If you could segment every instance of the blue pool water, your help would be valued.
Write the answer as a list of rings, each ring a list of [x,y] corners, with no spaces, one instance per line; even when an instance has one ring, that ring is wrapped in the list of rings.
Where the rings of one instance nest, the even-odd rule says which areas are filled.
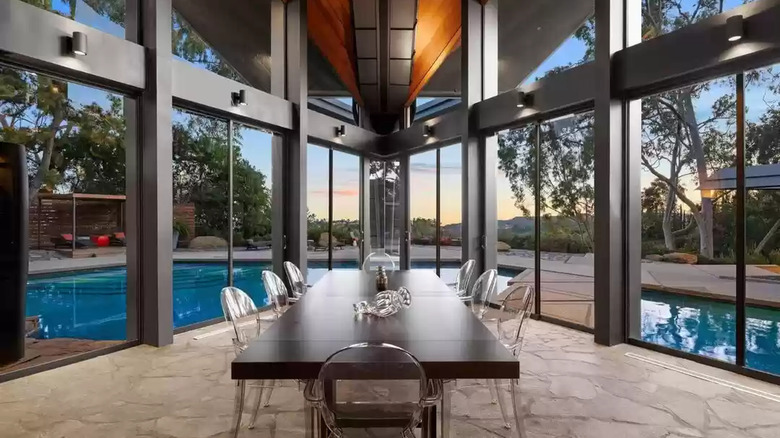
[[[27,290],[27,315],[40,315],[41,338],[59,338],[64,337],[103,340],[126,340],[126,272],[123,267],[60,274],[30,278]],[[643,291],[641,332],[642,340],[733,363],[736,355],[736,325],[734,305],[702,298],[648,290]],[[227,266],[223,263],[175,263],[173,270],[173,320],[175,329],[223,316],[218,293],[227,281]],[[747,306],[747,366],[780,375],[780,310]],[[268,304],[260,273],[270,264],[237,262],[234,267],[234,284],[252,296],[258,306]],[[310,261],[308,267],[309,282],[317,282],[327,271],[327,263],[323,261]],[[458,263],[444,263],[440,274],[446,282],[453,282],[458,269]],[[509,279],[518,274],[517,270],[501,268],[499,272],[499,288],[503,289]],[[414,269],[435,269],[433,262],[418,261],[411,264]],[[357,269],[356,262],[334,262],[335,269]]]

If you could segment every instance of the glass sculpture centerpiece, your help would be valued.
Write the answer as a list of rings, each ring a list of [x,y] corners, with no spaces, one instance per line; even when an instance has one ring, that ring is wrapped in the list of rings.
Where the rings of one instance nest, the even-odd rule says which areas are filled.
[[[382,291],[376,294],[373,300],[363,301],[353,304],[354,311],[359,314],[369,314],[381,317],[386,317],[396,313],[400,310],[411,306],[411,295],[408,289],[404,287],[400,287],[397,291],[393,290],[388,290]]]

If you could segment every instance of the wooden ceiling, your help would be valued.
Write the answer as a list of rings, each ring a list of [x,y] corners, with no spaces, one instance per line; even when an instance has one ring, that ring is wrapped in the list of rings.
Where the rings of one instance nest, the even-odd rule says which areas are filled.
[[[414,41],[414,53],[408,93],[404,105],[410,105],[447,57],[460,46],[461,34],[461,0],[418,0],[417,20]],[[363,100],[360,94],[357,77],[357,68],[351,0],[308,0],[308,28],[310,37],[330,63],[346,87],[358,102],[363,106]],[[387,108],[387,112],[401,112],[402,108]]]

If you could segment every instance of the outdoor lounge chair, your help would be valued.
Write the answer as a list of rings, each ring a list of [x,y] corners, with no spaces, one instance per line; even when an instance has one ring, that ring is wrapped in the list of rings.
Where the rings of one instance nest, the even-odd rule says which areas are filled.
[[[126,244],[126,236],[124,232],[115,232],[109,235],[110,242],[110,246],[125,246]]]
[[[69,249],[73,247],[73,234],[66,233],[51,238],[52,244],[53,242],[55,248],[64,248]],[[75,244],[75,248],[83,248],[92,246],[89,236],[77,236]]]
[[[272,242],[270,241],[255,241],[252,239],[246,239],[246,249],[248,250],[252,250],[267,249],[272,247]]]
[[[246,249],[249,250],[258,250],[259,248],[255,242],[254,243],[253,239],[246,239]]]

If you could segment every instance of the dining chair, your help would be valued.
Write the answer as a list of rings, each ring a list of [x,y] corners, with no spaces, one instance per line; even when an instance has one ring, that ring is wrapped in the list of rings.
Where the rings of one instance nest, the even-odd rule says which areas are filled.
[[[366,272],[373,272],[374,268],[380,266],[385,267],[385,270],[392,271],[396,271],[396,265],[391,256],[386,253],[382,252],[372,252],[364,259],[363,264],[363,270]]]
[[[288,297],[290,302],[294,302],[296,301],[306,294],[307,290],[312,285],[307,284],[301,271],[293,262],[285,261],[284,264],[284,269],[291,287],[292,296]]]
[[[260,334],[260,314],[252,299],[243,290],[233,287],[226,287],[221,290],[221,304],[225,320],[232,325],[235,336],[232,340],[236,357],[248,347],[249,342]],[[268,406],[275,381],[260,380],[251,382],[250,386],[257,391],[257,397],[249,426],[250,430],[254,427],[261,404]],[[234,405],[234,437],[237,437],[240,429],[248,380],[238,380],[236,390]]]
[[[414,431],[421,421],[425,409],[435,405],[440,400],[441,388],[439,381],[428,382],[424,369],[416,358],[406,350],[394,345],[382,343],[359,343],[341,349],[332,354],[322,366],[317,379],[307,383],[304,395],[308,403],[319,411],[320,415],[330,432],[328,436],[338,438],[354,436],[356,430],[380,429],[400,432],[393,436],[414,437]]]
[[[527,322],[533,311],[534,301],[534,292],[531,286],[517,287],[508,293],[502,302],[497,319],[497,332],[499,341],[517,358],[519,358],[524,338],[524,334],[528,326]],[[523,437],[524,433],[522,418],[518,415],[519,403],[518,395],[519,379],[510,379],[510,392],[514,421],[518,432],[518,436]],[[506,429],[511,429],[510,416],[507,411],[507,407],[500,392],[498,399]],[[496,386],[499,386],[500,381],[495,381]]]
[[[269,303],[272,307],[274,314],[274,319],[277,319],[288,309],[291,302],[288,290],[282,279],[272,271],[266,270],[262,272],[262,278],[267,295]]]
[[[489,269],[480,275],[475,282],[468,295],[460,296],[461,301],[469,305],[477,317],[481,320],[485,320],[485,315],[490,307],[492,300],[496,293],[497,287],[497,269]]]
[[[448,286],[453,287],[457,295],[461,297],[468,295],[469,291],[469,286],[475,265],[475,260],[471,259],[464,263],[460,268],[454,282],[452,283],[448,283]]]

